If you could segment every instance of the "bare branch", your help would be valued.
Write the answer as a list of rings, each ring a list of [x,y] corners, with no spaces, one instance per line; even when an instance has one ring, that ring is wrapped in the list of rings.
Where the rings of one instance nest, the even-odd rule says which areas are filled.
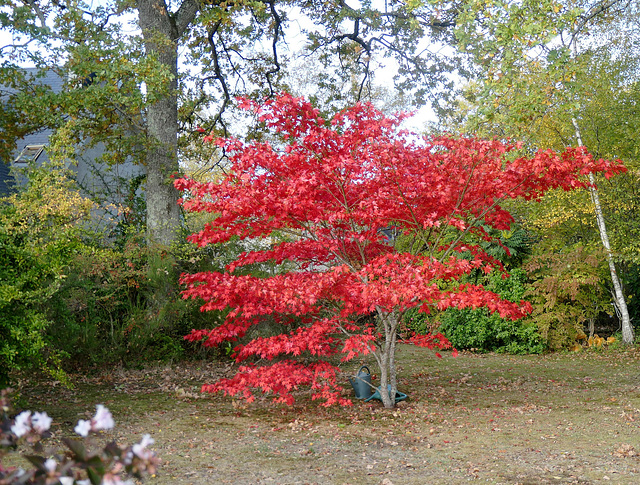
[[[616,5],[624,2],[624,3],[628,4],[630,0],[607,0],[602,3],[598,4],[591,9],[585,14],[580,16],[578,22],[576,26],[571,33],[571,43],[574,43],[575,39],[579,35],[589,22],[599,15],[607,11]]]
[[[41,28],[46,28],[46,20],[44,14],[35,0],[26,0],[29,5],[31,6],[41,23]]]
[[[208,34],[208,39],[207,39],[212,50],[212,54],[214,65],[214,73],[213,78],[219,82],[223,91],[223,103],[215,117],[213,123],[215,124],[219,122],[222,126],[225,137],[228,136],[228,132],[227,127],[223,120],[222,115],[229,104],[231,100],[230,92],[220,66],[218,53],[214,37],[216,36],[217,32],[221,25],[222,20],[218,20],[213,29]]]
[[[282,31],[282,19],[275,7],[275,0],[271,0],[269,3],[270,11],[274,20],[274,28],[272,46],[274,68],[265,73],[271,96],[275,95],[271,79],[272,75],[276,74],[280,71],[281,67],[278,59],[277,44],[279,40],[279,35]]]
[[[356,17],[354,21],[354,29],[352,33],[335,36],[333,38],[330,42],[335,41],[340,41],[345,39],[349,39],[359,44],[369,55],[371,52],[371,41],[365,42],[360,36],[360,17]]]

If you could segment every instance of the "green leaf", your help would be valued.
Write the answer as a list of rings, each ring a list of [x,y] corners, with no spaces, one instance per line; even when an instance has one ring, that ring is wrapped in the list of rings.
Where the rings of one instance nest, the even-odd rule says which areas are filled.
[[[77,460],[84,462],[87,460],[87,453],[84,442],[80,440],[75,439],[63,438],[62,440],[65,444],[72,452]]]

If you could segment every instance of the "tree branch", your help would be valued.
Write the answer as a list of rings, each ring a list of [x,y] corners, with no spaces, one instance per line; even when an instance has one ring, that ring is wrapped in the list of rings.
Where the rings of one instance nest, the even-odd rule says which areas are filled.
[[[41,28],[46,28],[46,20],[44,15],[38,4],[33,0],[26,0],[29,5],[31,6],[41,23]]]
[[[571,43],[573,43],[576,37],[580,34],[587,24],[597,16],[605,12],[617,4],[622,2],[626,2],[629,0],[608,0],[595,6],[591,9],[585,15],[579,16],[580,20],[578,24],[571,33]]]
[[[274,27],[274,31],[272,43],[272,50],[273,54],[274,68],[266,72],[266,77],[269,87],[270,95],[274,96],[274,91],[271,79],[272,75],[276,74],[280,71],[281,67],[278,60],[277,44],[279,39],[279,35],[282,31],[282,19],[275,7],[275,0],[271,0],[269,3],[270,11],[275,22]]]
[[[223,120],[222,115],[231,101],[230,93],[224,76],[220,67],[219,58],[214,38],[220,26],[222,21],[218,20],[213,29],[209,33],[207,39],[212,50],[212,54],[214,65],[214,74],[213,78],[219,82],[223,91],[223,103],[215,117],[214,116],[213,124],[220,122],[223,128],[224,136],[228,136],[228,132],[227,127]]]
[[[200,8],[200,3],[196,0],[184,0],[177,11],[174,15],[175,28],[179,37],[183,35],[191,23],[192,23]]]

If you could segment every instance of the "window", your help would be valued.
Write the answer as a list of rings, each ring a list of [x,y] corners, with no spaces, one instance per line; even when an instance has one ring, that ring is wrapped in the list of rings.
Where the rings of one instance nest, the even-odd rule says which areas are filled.
[[[18,156],[14,161],[14,164],[20,166],[24,166],[28,165],[31,161],[36,161],[41,154],[44,150],[44,145],[27,145]]]

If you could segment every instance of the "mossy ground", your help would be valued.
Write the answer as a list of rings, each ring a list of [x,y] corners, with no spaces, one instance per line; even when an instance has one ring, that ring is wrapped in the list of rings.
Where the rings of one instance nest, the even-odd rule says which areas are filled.
[[[157,441],[153,447],[164,461],[157,475],[147,481],[151,484],[396,484],[450,484],[472,482],[506,484],[612,483],[631,484],[640,483],[640,438],[640,353],[637,349],[534,356],[482,355],[462,353],[456,359],[445,353],[441,360],[430,351],[405,345],[399,350],[400,390],[410,396],[394,410],[384,410],[378,401],[367,403],[355,400],[353,408],[321,408],[302,392],[295,406],[274,405],[269,399],[250,404],[220,395],[200,395],[199,386],[231,371],[229,364],[193,363],[135,371],[113,370],[94,377],[75,376],[76,388],[70,391],[45,381],[23,379],[19,386],[25,408],[47,411],[54,419],[54,439],[71,433],[76,420],[93,414],[96,402],[106,404],[113,413],[117,426],[103,437],[131,444],[147,432]],[[345,378],[359,366],[353,362],[345,367]]]

